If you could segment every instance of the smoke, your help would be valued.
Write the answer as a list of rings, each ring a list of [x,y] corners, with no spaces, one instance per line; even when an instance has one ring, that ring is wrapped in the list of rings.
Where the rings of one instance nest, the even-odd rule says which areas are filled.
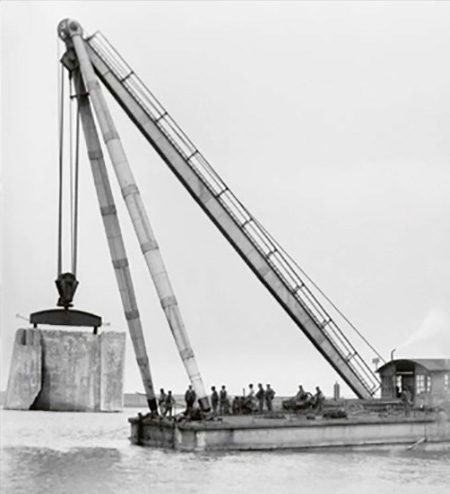
[[[410,358],[416,357],[439,358],[450,358],[450,321],[445,311],[440,308],[432,308],[415,330],[406,341],[400,344],[396,349],[403,353],[407,353]]]

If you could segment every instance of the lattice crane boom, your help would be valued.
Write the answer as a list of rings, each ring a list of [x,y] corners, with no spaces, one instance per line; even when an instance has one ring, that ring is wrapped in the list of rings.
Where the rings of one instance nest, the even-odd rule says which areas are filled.
[[[249,267],[324,357],[359,398],[370,399],[379,388],[379,380],[339,327],[308,288],[298,267],[237,198],[163,107],[102,34],[97,33],[84,39],[84,46],[97,76],[202,209],[222,233]]]

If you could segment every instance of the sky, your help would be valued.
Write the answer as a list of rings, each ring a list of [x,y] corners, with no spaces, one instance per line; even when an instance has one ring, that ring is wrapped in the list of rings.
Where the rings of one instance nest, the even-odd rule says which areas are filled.
[[[0,389],[6,389],[15,331],[27,325],[28,314],[56,305],[58,170],[58,60],[64,50],[55,30],[63,18],[77,19],[89,34],[100,29],[171,114],[237,196],[387,361],[395,348],[394,358],[450,357],[450,230],[450,68],[446,57],[450,39],[450,3],[444,2],[34,2],[2,1],[1,10],[1,375]],[[342,381],[240,259],[112,99],[107,99],[152,222],[206,386],[226,384],[231,393],[238,393],[251,382],[271,383],[278,394],[293,395],[301,382],[308,390],[318,385],[330,396],[334,383]],[[97,313],[108,323],[104,330],[127,330],[99,212],[84,143],[81,147],[78,289],[75,299],[76,308]],[[155,386],[182,392],[189,383],[161,309],[108,162],[138,300]],[[143,390],[129,338],[126,355],[125,391],[132,392]],[[349,335],[370,366],[374,355],[361,341]]]

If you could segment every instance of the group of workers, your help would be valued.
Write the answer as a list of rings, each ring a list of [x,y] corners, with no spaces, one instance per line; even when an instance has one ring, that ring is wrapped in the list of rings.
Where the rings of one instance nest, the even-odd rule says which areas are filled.
[[[222,385],[220,390],[218,393],[215,386],[211,386],[211,397],[210,397],[212,409],[214,416],[218,416],[218,409],[219,411],[219,415],[226,415],[230,413],[230,403],[228,393],[225,385]]]
[[[310,407],[317,409],[319,411],[321,411],[323,407],[325,401],[325,397],[319,387],[319,386],[315,387],[316,391],[314,395],[304,390],[303,386],[299,384],[299,389],[294,399],[298,406],[304,405],[305,408]]]
[[[243,396],[239,401],[244,403],[246,408],[251,411],[257,410],[262,414],[265,404],[268,411],[272,411],[273,408],[272,403],[276,392],[272,389],[270,384],[267,384],[265,390],[261,382],[258,386],[258,390],[255,394],[253,384],[249,384],[249,390],[248,394]],[[225,415],[230,414],[230,410],[235,412],[243,407],[236,407],[236,400],[239,400],[237,396],[233,401],[233,405],[231,406],[226,388],[223,384],[221,389],[218,393],[215,386],[211,386],[211,400],[212,410],[214,415]]]
[[[263,413],[265,409],[270,413],[273,409],[273,401],[276,393],[269,383],[265,387],[259,382],[256,392],[253,384],[249,384],[247,393],[243,392],[243,397],[235,397],[232,405],[225,385],[222,385],[219,391],[212,385],[210,399],[212,409],[213,416],[229,415],[232,411],[241,410],[243,406],[250,413]],[[325,398],[319,387],[316,387],[316,393],[313,395],[305,391],[301,384],[297,393],[293,399],[298,403],[307,402],[313,407],[322,410],[323,405]],[[160,389],[160,393],[158,401],[160,414],[164,417],[172,417],[174,414],[174,408],[176,403],[171,391],[165,393],[164,389]],[[188,417],[192,415],[197,398],[195,391],[190,384],[184,395],[186,407],[184,414]],[[235,407],[236,401],[239,402],[240,407]]]
[[[158,400],[159,410],[161,416],[165,417],[167,416],[172,417],[174,413],[174,409],[176,402],[170,390],[166,394],[163,388],[161,388]],[[195,391],[191,385],[189,385],[184,397],[185,398],[186,408],[185,415],[189,416],[192,414],[197,397]]]
[[[253,384],[249,384],[249,391],[245,399],[252,404],[252,409],[255,409],[254,405],[256,402],[258,412],[261,413],[264,411],[264,403],[266,406],[268,411],[272,411],[273,408],[272,403],[276,392],[272,389],[270,384],[266,384],[266,389],[264,389],[262,384],[258,383],[258,388],[256,392],[254,390]]]
[[[169,390],[167,394],[165,392],[163,388],[161,388],[159,397],[158,402],[160,414],[164,417],[167,415],[172,418],[175,404],[175,400],[172,394],[172,391]]]

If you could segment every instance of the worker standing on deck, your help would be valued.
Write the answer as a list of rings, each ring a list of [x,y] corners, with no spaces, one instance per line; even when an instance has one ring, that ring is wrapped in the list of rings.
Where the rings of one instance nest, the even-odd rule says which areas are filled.
[[[303,386],[301,385],[299,385],[299,389],[295,397],[296,400],[303,400],[307,399],[308,395],[307,394],[304,390]]]
[[[196,394],[192,387],[192,385],[189,385],[187,390],[185,394],[186,409],[185,414],[189,416],[191,413],[193,409],[196,399]]]
[[[225,385],[222,385],[221,388],[219,396],[219,405],[220,415],[229,414],[229,401]]]
[[[249,389],[248,396],[246,396],[252,400],[254,399],[254,393],[255,395],[253,384],[249,384]]]
[[[316,388],[316,392],[313,398],[313,407],[317,409],[318,412],[322,412],[323,407],[325,400],[325,398],[322,392],[318,386]]]
[[[167,396],[162,387],[160,390],[160,393],[158,401],[160,412],[163,416],[164,413],[166,400],[166,396]]]
[[[401,394],[401,400],[404,405],[405,412],[405,416],[409,416],[412,405],[411,393],[408,387],[404,387],[404,388]]]
[[[255,400],[255,393],[254,389],[253,384],[249,384],[248,389],[249,387],[248,395],[244,398],[245,408],[246,408],[248,413],[253,413],[256,407]]]
[[[275,395],[275,391],[272,389],[270,384],[266,384],[266,389],[264,393],[264,397],[268,411],[271,412],[273,408],[272,405],[273,400]]]
[[[168,413],[169,417],[172,417],[173,413],[173,407],[175,403],[171,390],[169,390],[168,393],[165,398],[163,416],[165,417]]]
[[[257,391],[255,396],[258,402],[258,411],[261,415],[263,413],[264,405],[264,398],[265,396],[264,389],[261,383],[259,383],[258,386],[258,391]]]
[[[211,402],[214,416],[217,416],[217,410],[219,402],[219,396],[214,385],[211,388],[212,393],[211,396]]]

